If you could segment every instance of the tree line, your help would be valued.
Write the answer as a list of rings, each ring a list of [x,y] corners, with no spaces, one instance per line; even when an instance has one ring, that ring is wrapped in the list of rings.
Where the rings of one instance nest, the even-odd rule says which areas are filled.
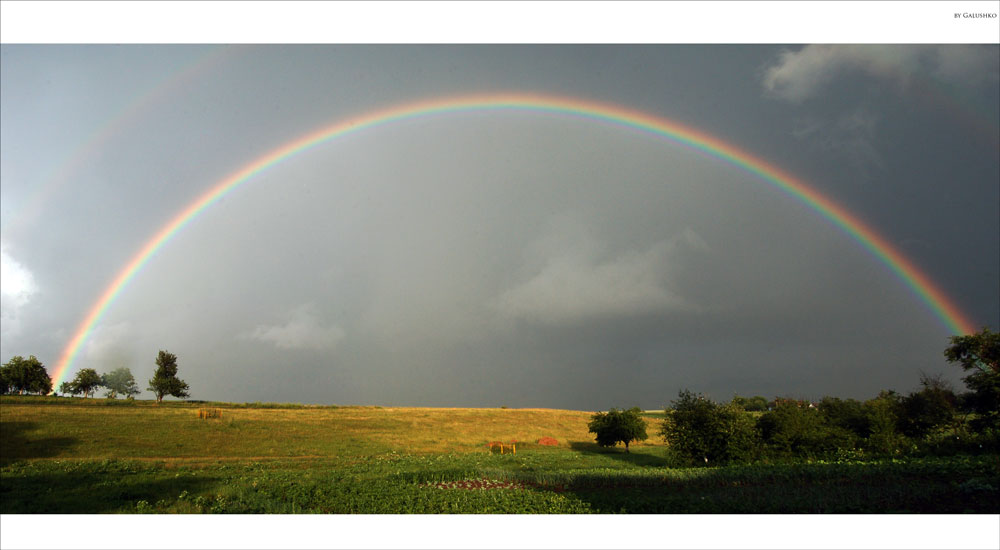
[[[859,458],[867,456],[895,456],[913,452],[952,453],[974,450],[1000,451],[1000,334],[984,328],[980,333],[953,337],[944,354],[948,362],[958,364],[968,374],[963,379],[968,391],[959,394],[939,376],[922,375],[920,389],[905,396],[889,389],[866,401],[825,397],[815,404],[799,400],[736,397],[728,403],[717,403],[702,395],[683,389],[667,409],[659,433],[678,456],[692,463],[714,464],[785,458]],[[595,413],[588,426],[601,447],[625,443],[647,439],[647,424],[639,408]]]
[[[120,395],[128,399],[133,399],[140,391],[132,373],[127,367],[121,367],[100,375],[94,368],[86,368],[79,370],[73,380],[61,383],[57,392],[66,395],[91,397],[101,388],[106,388],[106,398],[115,399]],[[31,355],[26,359],[21,356],[14,356],[0,368],[0,394],[14,393],[47,395],[52,392],[53,383],[44,366],[35,356]],[[147,390],[155,395],[158,403],[167,395],[180,398],[188,397],[189,384],[178,378],[177,355],[160,350],[155,361],[157,368]]]

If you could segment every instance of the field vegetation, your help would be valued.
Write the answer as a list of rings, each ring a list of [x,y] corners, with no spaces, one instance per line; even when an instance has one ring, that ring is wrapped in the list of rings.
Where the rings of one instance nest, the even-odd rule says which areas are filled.
[[[970,373],[965,379],[969,391],[958,395],[941,377],[922,376],[920,389],[905,396],[888,390],[867,401],[826,397],[819,402],[738,396],[723,404],[684,389],[663,412],[632,409],[593,413],[550,409],[398,408],[161,400],[164,396],[187,397],[188,385],[177,377],[176,357],[161,350],[151,388],[157,401],[135,401],[136,383],[126,368],[102,375],[84,368],[66,389],[85,398],[48,396],[53,383],[37,358],[14,357],[0,369],[0,391],[0,412],[0,513],[795,513],[999,513],[1000,504],[1000,335],[985,329],[979,334],[954,337],[944,356]],[[109,389],[106,399],[87,398],[100,386]],[[659,438],[648,438],[648,426],[658,427]]]
[[[588,431],[591,412],[536,409],[463,409],[288,406],[191,402],[0,396],[0,439],[3,448],[0,470],[0,513],[773,513],[996,512],[1000,470],[997,453],[973,451],[944,457],[910,451],[892,456],[861,456],[857,453],[798,461],[778,456],[692,467],[689,459],[658,438],[632,442],[629,454],[621,447],[600,447]],[[490,452],[489,441],[516,442],[516,454]],[[197,412],[207,407],[223,409],[221,418],[200,419]],[[543,437],[556,438],[558,445],[545,447],[534,442]],[[647,422],[663,422],[650,414]]]

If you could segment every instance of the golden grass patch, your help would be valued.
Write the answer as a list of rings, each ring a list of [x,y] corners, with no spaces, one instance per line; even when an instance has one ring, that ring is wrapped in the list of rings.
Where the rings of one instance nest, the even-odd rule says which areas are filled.
[[[32,449],[17,449],[23,458],[141,458],[212,459],[216,457],[260,457],[271,458],[364,456],[391,451],[414,453],[485,452],[489,441],[517,442],[530,447],[542,437],[555,438],[563,448],[580,442],[593,443],[593,436],[587,430],[590,412],[549,409],[523,409],[372,407],[316,408],[220,408],[221,417],[208,422],[199,419],[193,407],[112,407],[4,404],[0,418],[4,443],[32,440]],[[52,449],[45,449],[46,441],[53,441]],[[656,444],[655,438],[645,444]]]

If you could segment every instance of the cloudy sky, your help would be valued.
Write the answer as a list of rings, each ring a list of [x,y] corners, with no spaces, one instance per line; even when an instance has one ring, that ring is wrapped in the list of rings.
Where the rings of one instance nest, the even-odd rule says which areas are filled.
[[[552,113],[505,111],[443,114],[395,122],[325,143],[259,174],[196,217],[160,249],[113,302],[83,345],[71,369],[129,367],[145,389],[158,349],[173,351],[194,399],[388,405],[545,407],[593,410],[616,406],[662,407],[684,387],[726,400],[735,393],[816,398],[826,395],[867,398],[886,387],[906,392],[916,388],[921,373],[943,373],[960,388],[960,371],[942,360],[951,330],[886,265],[830,222],[759,178],[713,157],[625,128]],[[2,143],[2,360],[33,353],[52,370],[85,316],[134,255],[170,220],[215,184],[265,153],[338,121],[417,101],[505,92],[555,95],[611,104],[694,127],[784,169],[865,221],[937,283],[974,324],[1000,327],[1000,121],[997,46],[809,46],[796,45],[394,46],[7,46],[0,47]]]

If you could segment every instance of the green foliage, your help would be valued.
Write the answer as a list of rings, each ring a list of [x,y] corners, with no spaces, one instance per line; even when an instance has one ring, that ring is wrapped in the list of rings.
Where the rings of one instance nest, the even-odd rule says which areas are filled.
[[[903,413],[902,404],[902,399],[895,391],[881,391],[877,398],[866,401],[864,407],[871,432],[865,443],[868,450],[877,455],[892,456],[901,454],[907,446],[907,441],[899,431],[900,418]]]
[[[1000,438],[1000,376],[994,373],[978,372],[967,376],[964,380],[970,391],[966,398],[967,406],[976,414],[970,422],[970,426],[975,432]]]
[[[157,368],[154,373],[154,377],[149,382],[150,386],[147,389],[155,394],[157,402],[161,402],[164,396],[169,395],[181,398],[190,396],[187,391],[189,388],[188,384],[177,378],[177,357],[173,354],[160,349],[156,360]]]
[[[752,419],[742,410],[732,404],[724,406],[686,390],[682,390],[677,400],[672,402],[673,410],[668,412],[660,433],[673,449],[683,457],[691,461],[712,464],[719,462],[737,461],[751,459],[756,453],[758,443]]]
[[[0,368],[0,393],[34,393],[47,396],[52,390],[52,382],[43,364],[32,354],[27,360],[21,356],[14,356]]]
[[[599,445],[607,447],[615,446],[619,442],[624,443],[627,453],[630,441],[639,441],[648,439],[646,431],[647,423],[641,416],[642,410],[636,407],[626,410],[620,410],[613,408],[606,413],[599,412],[594,414],[588,425],[589,433],[596,433],[596,440]]]
[[[783,401],[776,408],[760,417],[757,422],[757,428],[767,449],[781,455],[792,455],[802,457],[813,457],[829,455],[840,449],[854,449],[853,434],[848,430],[828,423],[817,409],[802,406],[792,401]]]
[[[998,513],[1000,479],[997,454],[962,447],[981,456],[914,457],[912,452],[875,460],[867,450],[845,450],[835,458],[784,457],[780,460],[693,468],[674,446],[642,445],[626,453],[596,451],[596,444],[581,442],[589,415],[575,415],[577,440],[568,447],[519,446],[517,455],[490,455],[478,444],[467,452],[406,453],[414,441],[443,433],[436,423],[418,432],[411,421],[415,411],[391,412],[367,408],[368,417],[360,420],[352,409],[237,410],[217,422],[199,421],[194,413],[203,403],[77,399],[72,400],[35,396],[3,396],[0,431],[0,513],[588,513]],[[719,409],[732,411],[750,428],[732,432],[753,434],[752,414],[716,404]],[[497,416],[510,419],[522,411],[476,411],[477,420]],[[903,398],[884,392],[878,404],[891,406]],[[472,490],[459,488],[471,481],[489,481]],[[392,434],[380,443],[372,439],[379,434]]]
[[[625,457],[624,453],[581,454],[567,450],[547,450],[512,459],[478,454],[414,455],[391,453],[368,455],[364,461],[327,459],[304,463],[296,461],[181,464],[120,460],[42,461],[10,465],[0,469],[0,513],[238,513],[242,514],[363,513],[369,514],[488,513],[875,513],[898,512],[933,513],[997,513],[1000,483],[994,456],[834,462],[737,465],[711,468],[638,467],[611,457]],[[459,489],[467,480],[487,480],[507,488]]]
[[[933,377],[922,375],[921,380],[922,389],[901,399],[900,431],[908,437],[920,439],[928,436],[940,428],[950,425],[957,411],[957,403],[958,399],[948,383],[939,376]]]
[[[754,396],[749,398],[737,395],[735,395],[732,401],[732,405],[745,411],[752,412],[760,412],[767,411],[769,402],[764,396]]]
[[[121,367],[110,372],[103,374],[101,378],[102,382],[101,385],[108,389],[107,397],[114,399],[119,394],[129,398],[140,393],[136,382],[130,370],[126,367]]]
[[[984,327],[979,333],[963,336],[954,336],[950,338],[951,344],[943,353],[949,362],[958,363],[964,370],[972,372],[963,379],[970,392],[965,398],[966,406],[976,415],[969,424],[973,431],[996,439],[1000,438],[1000,333],[993,332]]]
[[[818,409],[823,420],[827,425],[851,432],[856,439],[866,439],[871,433],[871,427],[868,415],[862,402],[852,399],[843,399],[831,397],[825,397],[820,401]]]
[[[964,370],[986,372],[991,371],[995,374],[1000,374],[1000,333],[993,332],[988,328],[984,328],[978,333],[962,336],[952,336],[950,340],[951,344],[943,353],[949,362],[960,364]]]
[[[69,387],[70,393],[74,395],[82,393],[85,398],[90,396],[97,388],[102,386],[102,378],[93,368],[86,368],[78,371],[76,376],[70,383]]]

